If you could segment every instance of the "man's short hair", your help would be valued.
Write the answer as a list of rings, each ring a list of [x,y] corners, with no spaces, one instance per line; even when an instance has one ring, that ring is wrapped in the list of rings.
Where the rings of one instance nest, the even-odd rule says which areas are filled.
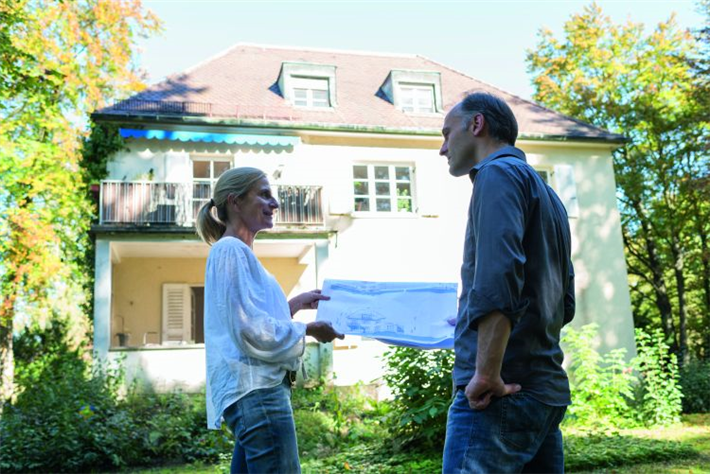
[[[470,126],[470,122],[475,114],[479,113],[483,115],[488,125],[489,134],[495,138],[510,145],[515,145],[518,134],[518,126],[517,121],[511,109],[504,100],[492,94],[485,92],[475,92],[466,96],[461,103],[461,110],[465,118],[467,127]]]

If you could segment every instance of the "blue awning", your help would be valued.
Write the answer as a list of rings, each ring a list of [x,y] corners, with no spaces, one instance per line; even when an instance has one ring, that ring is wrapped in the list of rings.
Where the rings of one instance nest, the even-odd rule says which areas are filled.
[[[120,133],[123,138],[138,138],[187,142],[222,143],[229,144],[257,146],[278,146],[285,147],[294,146],[300,143],[300,138],[292,136],[263,135],[247,134],[232,134],[184,131],[150,130],[127,129],[121,128]]]

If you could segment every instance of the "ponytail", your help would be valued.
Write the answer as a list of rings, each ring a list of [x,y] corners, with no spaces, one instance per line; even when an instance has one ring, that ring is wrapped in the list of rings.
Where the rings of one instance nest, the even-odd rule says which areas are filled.
[[[242,167],[226,170],[219,178],[214,187],[213,198],[201,207],[196,218],[196,232],[202,240],[210,245],[218,241],[225,233],[228,220],[227,208],[228,196],[232,193],[239,198],[245,196],[255,183],[266,176],[264,172],[258,169],[249,167]],[[212,211],[212,207],[216,208],[217,217]]]

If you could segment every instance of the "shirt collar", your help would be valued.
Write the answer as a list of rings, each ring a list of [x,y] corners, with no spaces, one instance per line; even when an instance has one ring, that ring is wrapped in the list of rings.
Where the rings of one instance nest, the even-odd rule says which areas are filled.
[[[470,172],[469,176],[472,182],[473,182],[478,171],[484,166],[494,160],[499,158],[511,156],[526,161],[526,157],[524,152],[518,148],[512,145],[508,145],[501,148],[492,153],[483,160],[474,166]]]

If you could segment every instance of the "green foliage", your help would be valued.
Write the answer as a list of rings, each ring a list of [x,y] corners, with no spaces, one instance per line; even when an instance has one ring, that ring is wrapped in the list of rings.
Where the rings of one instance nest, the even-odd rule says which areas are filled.
[[[661,440],[642,438],[625,435],[592,433],[585,435],[569,435],[564,437],[565,461],[565,469],[570,471],[598,469],[603,468],[614,468],[626,465],[657,462],[694,457],[697,453],[690,444],[669,440]]]
[[[417,472],[426,473],[441,472],[442,462],[440,450],[432,451],[406,452],[393,452],[389,443],[375,442],[367,444],[356,445],[340,451],[327,458],[301,458],[302,470],[303,474],[330,474],[341,473],[350,471],[365,474],[408,474]]]
[[[571,471],[617,468],[636,464],[658,462],[692,458],[697,456],[695,449],[687,443],[670,440],[661,440],[616,433],[606,434],[572,434],[564,436],[565,470]],[[441,472],[442,458],[440,450],[425,450],[421,451],[393,453],[388,445],[383,443],[374,443],[345,449],[327,458],[305,458],[301,460],[303,473],[340,473],[349,471],[361,473],[405,474],[417,472],[431,473]]]
[[[420,447],[436,449],[443,447],[445,435],[447,411],[451,402],[453,390],[452,374],[454,358],[453,351],[439,350],[426,351],[410,348],[397,347],[389,349],[385,356],[387,370],[384,379],[394,395],[392,432],[402,444],[411,447]]]
[[[637,415],[642,422],[649,426],[663,426],[679,422],[682,409],[682,395],[679,383],[677,360],[675,354],[671,354],[661,331],[657,329],[653,334],[648,334],[637,328],[636,333],[636,342],[638,355],[635,359],[635,365],[640,373],[640,380],[637,409]]]
[[[0,424],[0,469],[4,472],[25,472],[29,471],[70,472],[85,471],[92,467],[118,467],[124,464],[122,447],[130,442],[130,431],[125,429],[125,416],[117,407],[116,390],[120,381],[120,374],[114,370],[97,370],[92,373],[78,351],[59,351],[35,358],[27,367],[22,368],[22,390],[14,404],[5,406]]]
[[[124,397],[120,396],[123,385],[122,372],[115,367],[90,366],[80,349],[72,350],[66,343],[65,327],[58,323],[45,330],[27,331],[16,340],[17,380],[20,389],[15,403],[5,405],[0,425],[0,472],[80,472],[165,462],[218,461],[220,454],[231,452],[233,445],[232,436],[225,431],[206,430],[205,396],[189,396],[181,393],[157,394],[130,392]]]
[[[91,0],[13,0],[0,2],[0,140],[0,190],[0,315],[0,400],[13,394],[12,332],[27,322],[45,324],[54,317],[73,318],[71,338],[75,343],[85,338],[90,326],[85,314],[91,282],[85,257],[91,249],[88,233],[92,213],[85,181],[78,178],[82,159],[79,150],[88,114],[113,99],[139,90],[142,86],[133,58],[133,49],[138,36],[158,31],[159,23],[150,12],[145,12],[140,1],[109,0],[98,2]],[[89,160],[89,175],[97,175],[100,163]]]
[[[684,413],[710,413],[710,361],[705,361],[693,360],[680,370],[680,383],[683,396],[682,403]]]
[[[613,152],[614,168],[636,327],[662,329],[668,343],[686,362],[690,354],[710,355],[710,233],[710,202],[708,191],[710,156],[707,152],[708,134],[707,94],[698,94],[698,69],[691,68],[691,60],[698,52],[700,46],[690,33],[679,27],[673,16],[647,32],[642,24],[629,21],[617,26],[602,11],[598,4],[592,3],[565,23],[562,38],[556,38],[550,30],[540,30],[538,45],[526,55],[535,90],[534,100],[562,113],[626,137],[629,141]]]
[[[292,402],[300,453],[303,458],[311,456],[321,457],[330,455],[347,447],[387,436],[385,422],[390,406],[385,402],[377,402],[364,393],[364,388],[360,385],[349,387],[329,386],[322,382],[313,388],[298,388],[293,391]]]
[[[564,330],[562,341],[569,347],[568,352],[573,355],[568,372],[570,380],[572,403],[567,412],[566,423],[581,426],[602,428],[607,427],[614,427],[618,428],[635,424],[629,403],[634,399],[632,368],[625,363],[625,349],[617,349],[601,357],[594,347],[594,342],[598,335],[598,324],[589,324],[577,331],[568,325]]]
[[[107,165],[110,158],[118,152],[127,149],[125,141],[120,135],[118,125],[107,123],[100,123],[92,122],[89,136],[82,139],[81,156],[82,154],[81,165],[87,183],[98,183],[108,175],[108,170]]]
[[[636,333],[637,355],[628,365],[624,361],[625,350],[615,350],[602,357],[594,348],[598,333],[598,326],[590,323],[579,330],[568,327],[564,330],[563,341],[569,346],[568,353],[572,355],[572,361],[568,370],[570,380],[572,401],[564,424],[592,429],[625,428],[639,425],[650,426],[663,426],[679,422],[681,410],[681,393],[678,381],[678,369],[675,355],[671,354],[659,329],[651,336],[638,329]]]

